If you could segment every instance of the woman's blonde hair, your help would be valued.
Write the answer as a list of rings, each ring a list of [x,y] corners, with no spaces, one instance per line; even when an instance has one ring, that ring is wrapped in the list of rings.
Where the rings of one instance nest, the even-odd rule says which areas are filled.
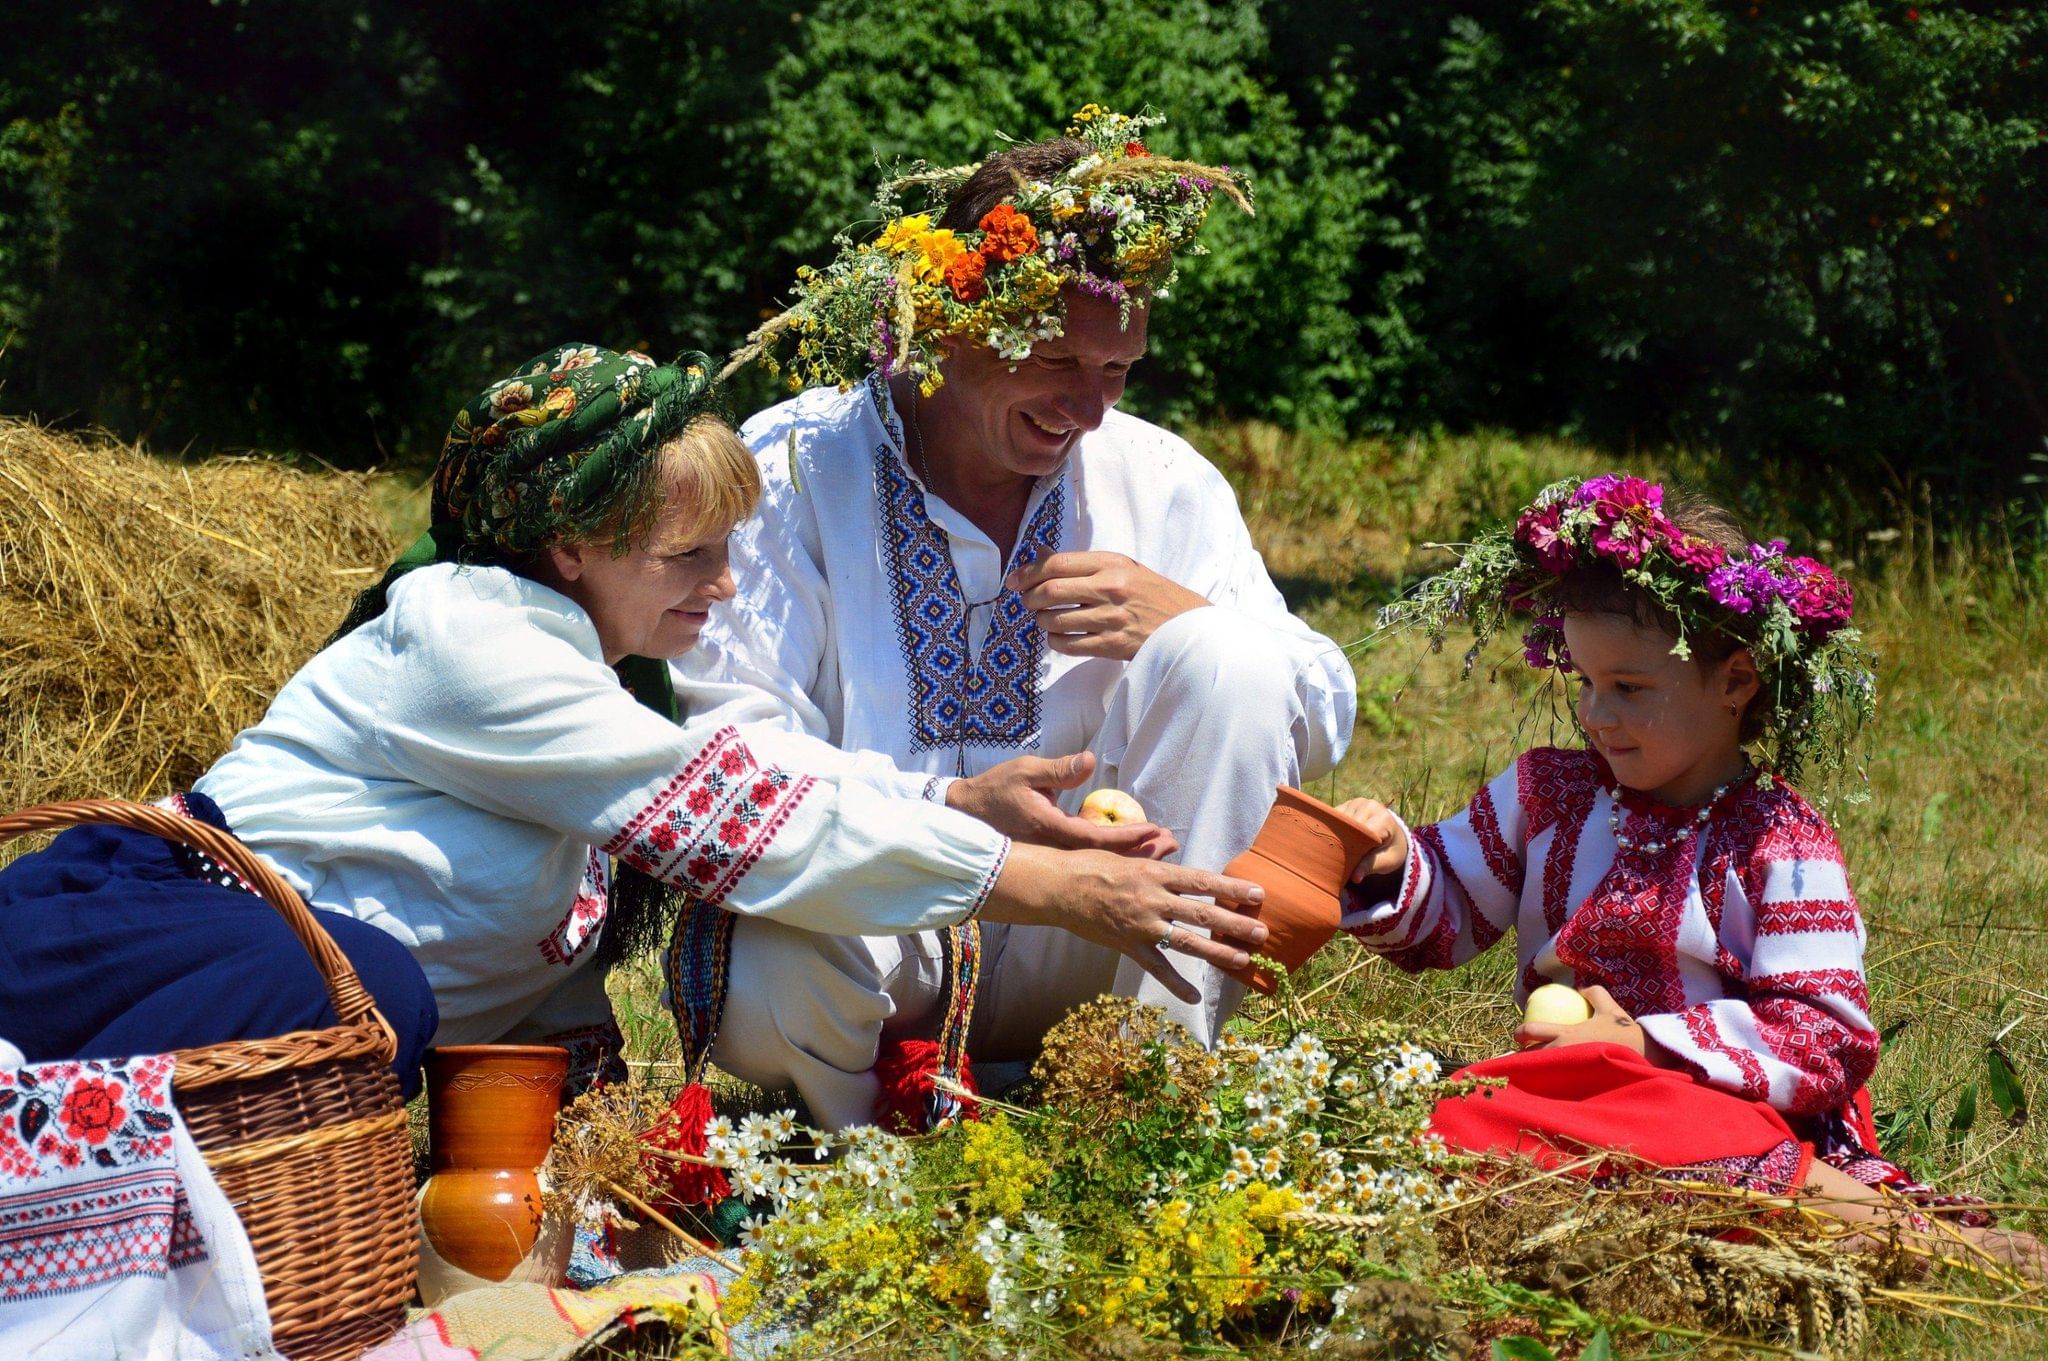
[[[718,537],[752,514],[762,494],[758,467],[752,454],[722,417],[709,412],[697,415],[653,452],[645,492],[635,503],[620,506],[617,517],[599,526],[590,540],[615,543],[618,553],[640,545],[667,552]],[[661,521],[679,505],[688,511],[667,526]],[[652,543],[649,537],[659,531],[664,542]]]
[[[762,486],[758,465],[752,453],[721,416],[701,413],[657,451],[655,475],[660,505],[665,509],[681,505],[691,509],[673,532],[687,544],[719,536],[752,514],[760,501]]]

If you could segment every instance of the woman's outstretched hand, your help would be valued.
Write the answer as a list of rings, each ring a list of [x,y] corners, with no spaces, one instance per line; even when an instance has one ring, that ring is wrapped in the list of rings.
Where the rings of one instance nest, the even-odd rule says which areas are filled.
[[[1231,908],[1257,906],[1264,890],[1251,882],[1200,869],[1095,851],[1063,851],[1016,842],[981,915],[991,921],[1058,926],[1131,957],[1184,1002],[1198,1002],[1201,992],[1172,966],[1170,953],[1201,960],[1223,969],[1241,969],[1267,937],[1267,927]]]
[[[1159,860],[1177,851],[1178,843],[1170,832],[1146,821],[1102,826],[1064,812],[1055,801],[1060,792],[1080,787],[1095,772],[1095,754],[1084,751],[1056,758],[1020,756],[998,764],[979,775],[955,780],[947,790],[947,805],[974,816],[1018,842],[1069,849],[1095,849]]]

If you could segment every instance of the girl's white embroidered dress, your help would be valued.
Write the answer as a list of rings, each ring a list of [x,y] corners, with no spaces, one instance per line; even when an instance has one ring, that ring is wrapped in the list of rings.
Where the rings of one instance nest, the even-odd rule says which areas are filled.
[[[610,1020],[600,971],[587,968],[606,911],[607,858],[615,856],[736,914],[796,922],[813,931],[902,933],[952,925],[980,907],[1006,856],[1007,840],[976,820],[940,807],[888,798],[862,783],[778,765],[819,745],[767,731],[743,741],[729,727],[668,721],[633,699],[604,660],[590,617],[562,594],[500,568],[442,565],[411,571],[391,588],[387,611],[319,653],[281,689],[269,710],[196,784],[218,803],[237,836],[269,860],[313,905],[369,921],[406,943],[423,967],[440,1007],[440,1045],[539,1037]]]
[[[1879,1049],[1862,962],[1865,933],[1829,823],[1785,783],[1760,775],[1729,791],[1701,825],[1694,810],[1665,807],[1618,787],[1597,753],[1548,748],[1527,752],[1450,819],[1414,830],[1400,891],[1388,902],[1348,902],[1345,929],[1405,970],[1455,967],[1515,931],[1518,962],[1516,1000],[1544,982],[1605,987],[1667,1053],[1708,1083],[1799,1118],[1840,1114],[1873,1072]],[[1621,850],[1610,816],[1637,850]],[[1653,840],[1665,846],[1657,855],[1640,848]]]

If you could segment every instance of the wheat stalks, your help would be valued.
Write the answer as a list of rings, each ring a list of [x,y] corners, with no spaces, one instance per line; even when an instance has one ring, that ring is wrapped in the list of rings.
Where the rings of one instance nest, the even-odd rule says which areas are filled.
[[[1869,1291],[1871,1295],[1920,1305],[1927,1302],[1967,1304],[2038,1314],[2048,1314],[2048,1306],[2021,1300],[1965,1296],[1933,1292],[1905,1290],[1893,1288],[1871,1287]]]
[[[794,323],[798,310],[792,308],[777,315],[750,332],[744,344],[733,352],[716,376],[713,384],[722,384],[746,365],[758,359],[775,344],[781,333]]]
[[[1287,1212],[1279,1217],[1283,1222],[1297,1224],[1307,1229],[1336,1232],[1376,1229],[1384,1226],[1385,1216],[1378,1214],[1345,1214],[1301,1210]]]
[[[981,168],[979,163],[946,167],[925,167],[896,177],[884,183],[883,189],[886,194],[895,196],[910,188],[924,188],[944,192],[963,183]]]
[[[1242,186],[1237,172],[1195,162],[1147,155],[1129,156],[1104,162],[1076,177],[1081,185],[1114,184],[1153,179],[1168,176],[1184,176],[1209,180],[1247,215],[1256,215],[1251,199]]]

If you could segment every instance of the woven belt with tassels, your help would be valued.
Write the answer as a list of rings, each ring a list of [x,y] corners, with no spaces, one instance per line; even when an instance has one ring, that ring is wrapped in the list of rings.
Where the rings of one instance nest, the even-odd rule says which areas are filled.
[[[706,1147],[701,1122],[711,1117],[711,1102],[702,1080],[722,1019],[729,981],[735,914],[693,900],[680,912],[663,957],[663,972],[682,1049],[685,1084],[664,1124],[681,1126],[663,1129],[658,1142],[674,1151],[701,1157]],[[939,1033],[939,1083],[927,1096],[925,1116],[927,1129],[961,1116],[965,1105],[955,1092],[966,1079],[968,1038],[983,960],[980,923],[971,919],[947,929],[942,936],[944,1014]],[[696,1204],[714,1201],[729,1193],[729,1182],[713,1169],[704,1168],[681,1179],[690,1183],[691,1194],[679,1197]]]

